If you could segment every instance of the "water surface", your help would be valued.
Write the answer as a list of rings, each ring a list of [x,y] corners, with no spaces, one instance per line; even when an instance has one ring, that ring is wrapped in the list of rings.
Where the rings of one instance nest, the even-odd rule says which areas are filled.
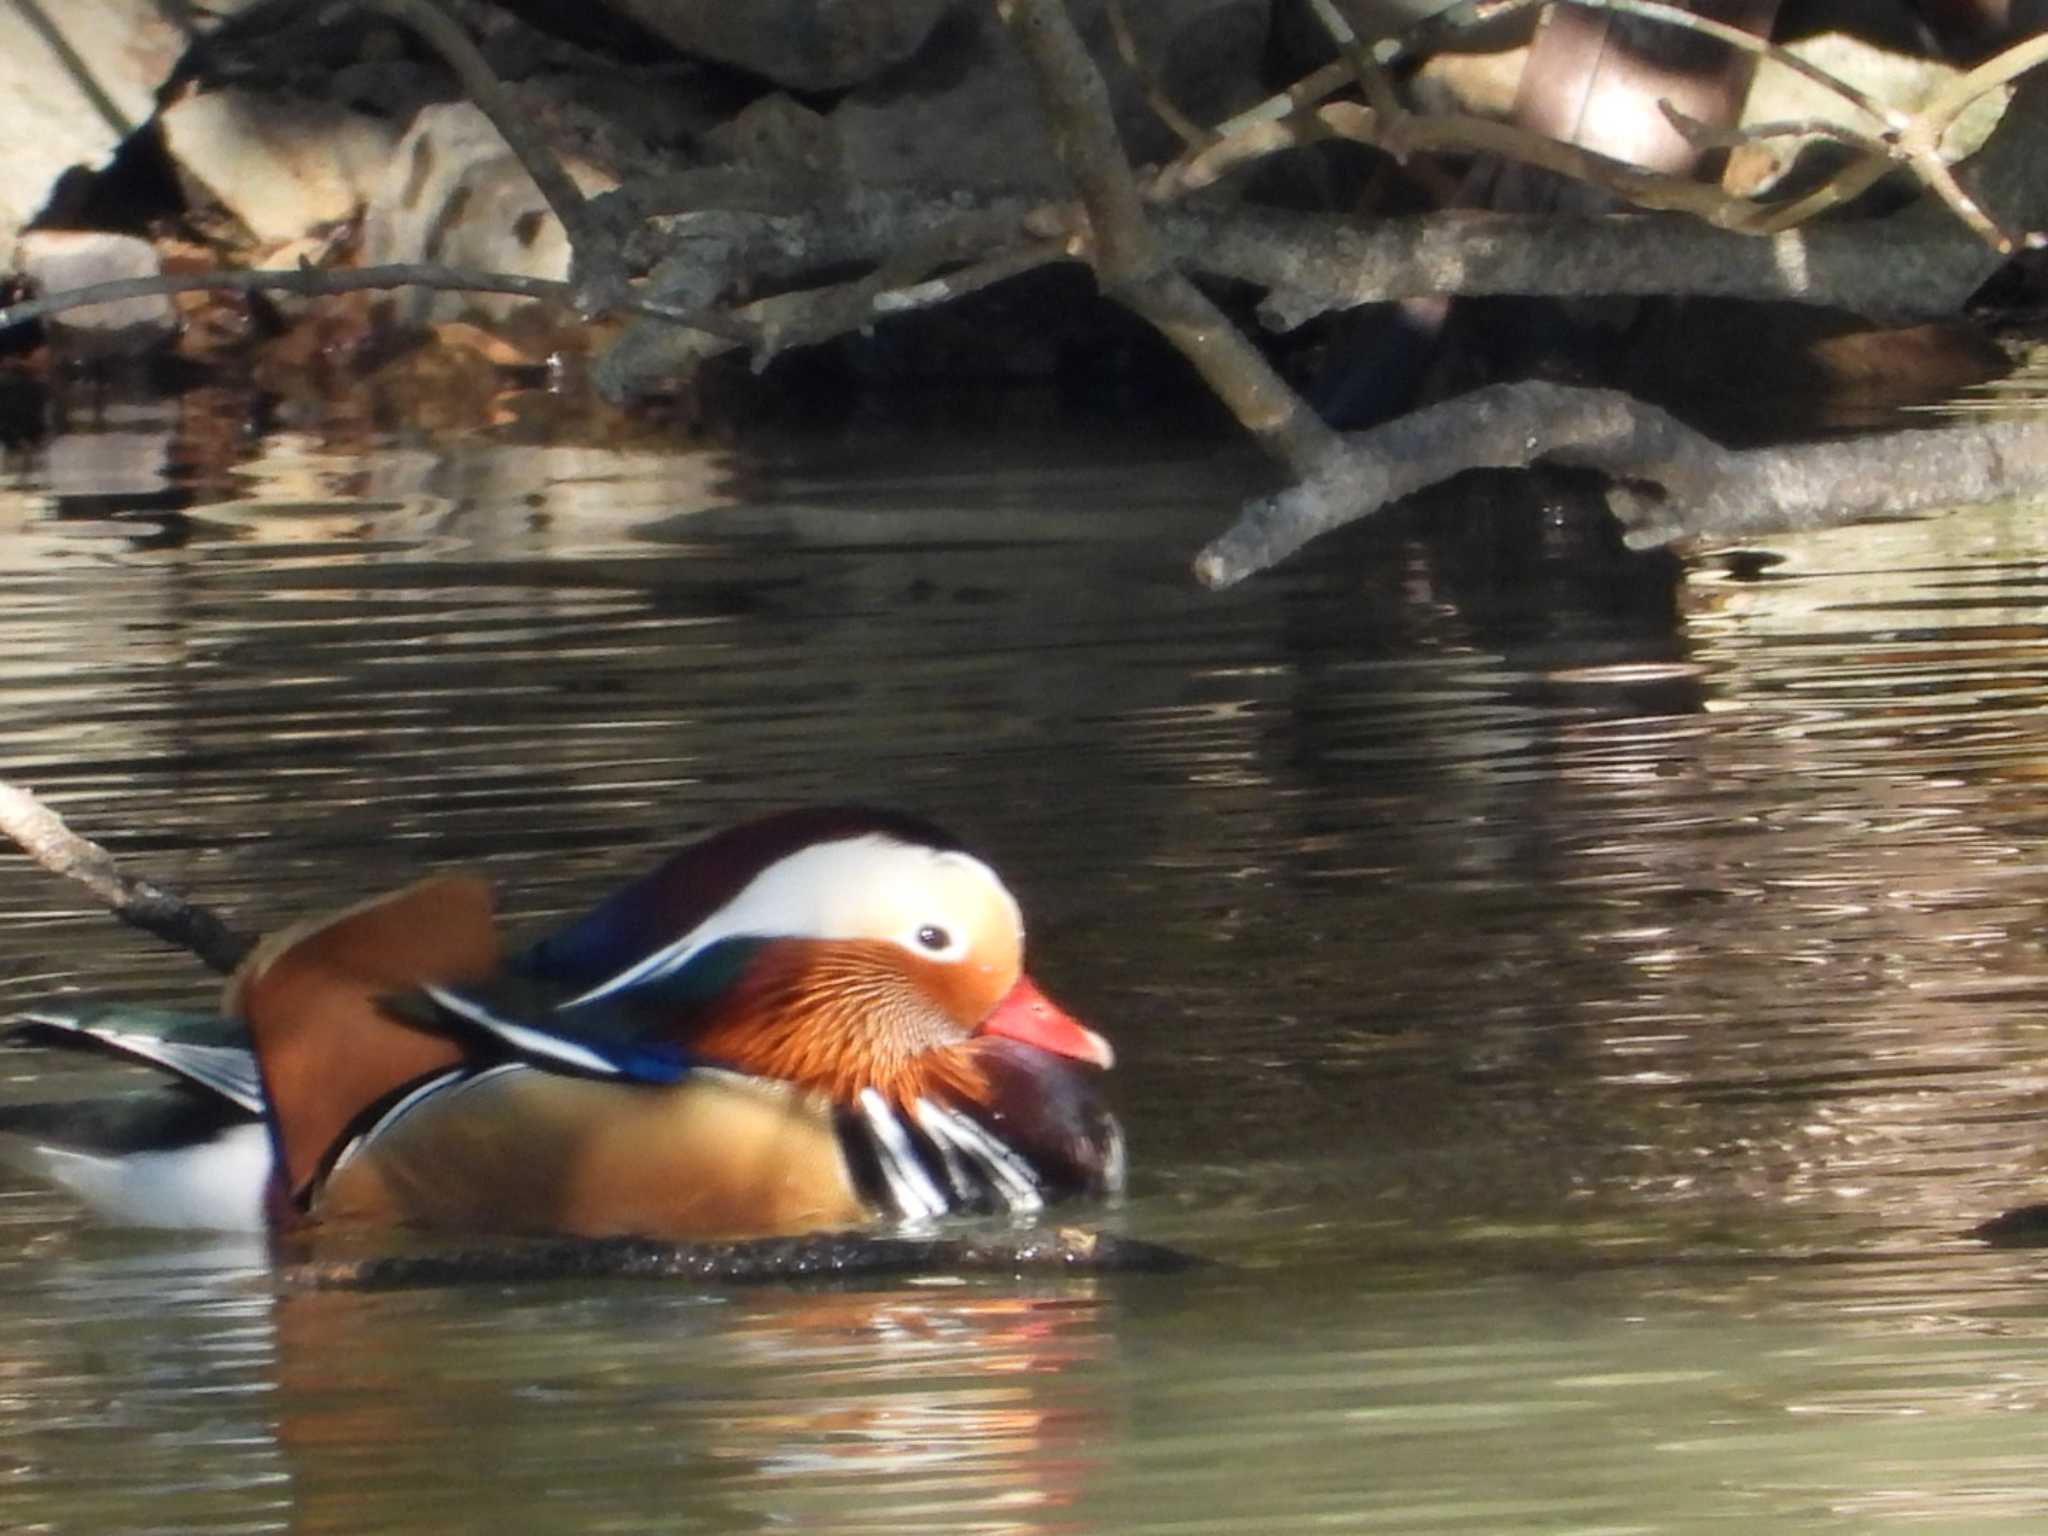
[[[1998,509],[1646,562],[1500,494],[1498,517],[1415,516],[1330,544],[1231,594],[1195,590],[1185,561],[1260,472],[1207,444],[1041,433],[775,445],[732,454],[251,439],[229,460],[188,450],[192,426],[137,407],[13,457],[0,481],[0,764],[145,871],[257,927],[463,863],[498,877],[521,925],[565,914],[698,831],[772,806],[881,798],[952,824],[1003,868],[1025,903],[1039,979],[1116,1041],[1134,1189],[1103,1221],[1215,1261],[1190,1275],[715,1288],[623,1282],[278,1297],[248,1245],[104,1231],[12,1175],[0,1181],[0,1528],[70,1531],[1685,1532],[2037,1529],[2048,1362],[2048,1259],[1960,1239],[1983,1216],[2048,1194],[2042,1127],[2048,976],[2034,919],[2048,893],[2039,784],[2048,755],[2048,548],[2037,509]],[[78,989],[202,1000],[210,978],[18,860],[0,863],[0,1003]],[[0,1095],[97,1089],[105,1070],[4,1055]]]

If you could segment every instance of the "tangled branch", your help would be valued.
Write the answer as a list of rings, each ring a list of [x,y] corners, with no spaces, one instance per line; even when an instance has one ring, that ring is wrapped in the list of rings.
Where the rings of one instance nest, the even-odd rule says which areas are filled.
[[[1990,213],[1943,161],[1938,147],[1965,107],[2048,60],[2048,37],[2031,38],[1951,82],[1914,112],[1876,100],[1785,49],[1660,0],[1579,0],[1583,4],[1690,30],[1779,64],[1830,91],[1870,125],[1829,129],[1855,156],[1818,191],[1772,206],[1621,163],[1499,122],[1455,114],[1419,115],[1402,106],[1391,70],[1540,0],[1461,0],[1390,39],[1362,40],[1328,0],[1310,0],[1340,56],[1252,109],[1208,128],[1180,113],[1139,54],[1120,2],[1109,7],[1115,38],[1148,98],[1187,146],[1171,163],[1139,173],[1117,140],[1104,83],[1059,0],[996,0],[996,11],[1031,68],[1079,203],[968,205],[716,168],[680,173],[587,199],[465,33],[434,0],[336,0],[398,20],[436,49],[526,168],[561,222],[573,254],[568,282],[426,266],[185,274],[54,293],[0,310],[0,328],[117,298],[205,289],[325,294],[408,285],[505,293],[636,320],[597,371],[606,391],[627,399],[730,348],[750,348],[757,363],[1067,258],[1090,264],[1105,289],[1175,345],[1241,424],[1298,481],[1295,490],[1260,505],[1201,558],[1204,580],[1227,582],[1259,568],[1244,551],[1291,548],[1316,529],[1370,511],[1416,472],[1376,469],[1386,445],[1348,440],[1328,429],[1186,274],[1197,271],[1262,285],[1264,320],[1285,327],[1327,309],[1422,294],[1691,292],[1827,303],[1870,314],[1952,309],[2047,210],[2035,205]],[[1698,220],[1617,218],[1577,224],[1448,213],[1370,225],[1193,198],[1261,160],[1322,139],[1345,139],[1401,156],[1487,154],[1531,164],[1606,190],[1634,206]],[[1878,240],[1864,227],[1811,222],[1893,170],[1915,177],[1947,218],[1893,216]],[[1722,135],[1673,117],[1697,143],[1728,147],[1814,126],[1780,122]],[[2019,187],[2027,154],[1998,134],[1981,158]],[[1471,406],[1469,462],[1503,462],[1483,436],[1499,402]],[[855,265],[864,275],[817,282],[819,271]],[[1459,421],[1456,411],[1427,418],[1431,432]]]

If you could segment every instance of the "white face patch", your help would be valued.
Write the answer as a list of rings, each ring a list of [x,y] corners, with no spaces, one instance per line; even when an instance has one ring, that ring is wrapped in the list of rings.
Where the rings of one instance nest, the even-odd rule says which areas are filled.
[[[689,933],[565,1006],[574,1006],[677,971],[709,945],[734,937],[884,940],[926,960],[958,964],[985,948],[1013,958],[1022,946],[1022,915],[1015,900],[988,865],[966,853],[903,843],[878,833],[804,847],[767,867],[724,906]]]

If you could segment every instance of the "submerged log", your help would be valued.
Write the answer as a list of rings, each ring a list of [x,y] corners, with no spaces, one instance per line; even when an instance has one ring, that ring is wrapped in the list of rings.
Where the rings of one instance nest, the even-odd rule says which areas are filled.
[[[1995,1247],[2048,1247],[2048,1204],[2033,1204],[2008,1210],[1970,1229],[1962,1235],[1977,1239]]]
[[[987,1238],[916,1238],[847,1232],[723,1242],[676,1243],[636,1238],[576,1239],[434,1253],[307,1261],[286,1267],[279,1274],[285,1289],[375,1291],[466,1285],[540,1284],[604,1278],[679,1280],[716,1284],[970,1273],[1022,1276],[1180,1272],[1203,1262],[1194,1256],[1160,1244],[1072,1227]]]

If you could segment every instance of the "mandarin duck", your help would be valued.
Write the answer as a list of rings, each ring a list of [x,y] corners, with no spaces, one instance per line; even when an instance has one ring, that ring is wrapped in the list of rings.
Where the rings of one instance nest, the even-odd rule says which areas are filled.
[[[443,875],[264,939],[229,980],[220,1017],[111,1005],[47,1008],[22,1015],[14,1032],[38,1043],[94,1047],[148,1063],[175,1079],[174,1091],[106,1106],[35,1104],[0,1110],[0,1138],[101,1212],[131,1224],[239,1228],[349,1222],[491,1231],[684,1238],[782,1233],[974,1211],[1029,1212],[1054,1199],[1115,1193],[1124,1178],[1122,1133],[1097,1093],[1110,1045],[1050,1002],[1023,971],[1020,907],[993,870],[940,830],[908,816],[857,807],[794,811],[728,829],[687,847],[559,932],[502,957],[490,884],[469,875]]]

